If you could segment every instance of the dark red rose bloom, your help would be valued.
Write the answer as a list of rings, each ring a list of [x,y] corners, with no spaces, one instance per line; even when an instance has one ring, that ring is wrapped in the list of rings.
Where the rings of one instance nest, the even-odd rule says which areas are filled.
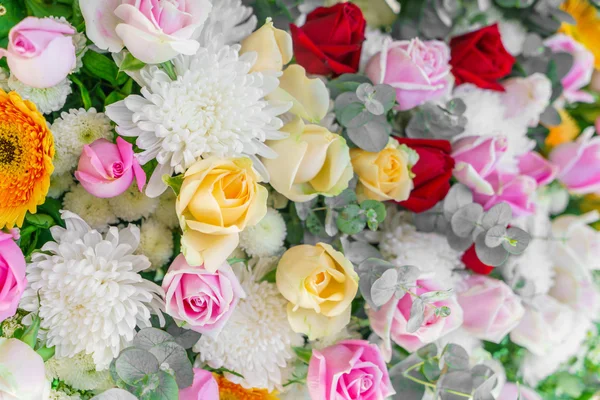
[[[409,210],[418,213],[428,210],[434,206],[445,197],[450,188],[450,181],[455,162],[450,155],[451,151],[451,145],[449,141],[444,140],[396,138],[400,144],[404,144],[418,153],[419,159],[415,166],[411,169],[416,176],[413,180],[414,188],[411,192],[409,199],[398,203]]]
[[[515,58],[507,52],[502,42],[497,23],[466,34],[452,38],[450,42],[452,72],[456,80],[456,85],[471,83],[481,88],[499,91],[505,90],[497,81],[510,73],[515,62]]]
[[[481,262],[476,253],[475,246],[476,245],[472,245],[463,255],[461,259],[464,264],[465,264],[466,268],[478,274],[487,275],[491,273],[494,269],[494,267],[488,265]]]
[[[308,14],[305,24],[301,27],[291,24],[291,33],[293,40],[296,62],[305,68],[308,73],[323,75],[339,75],[347,73],[354,73],[358,71],[363,41],[365,40],[365,34],[366,22],[359,7],[350,2],[337,4],[331,7],[320,7]]]

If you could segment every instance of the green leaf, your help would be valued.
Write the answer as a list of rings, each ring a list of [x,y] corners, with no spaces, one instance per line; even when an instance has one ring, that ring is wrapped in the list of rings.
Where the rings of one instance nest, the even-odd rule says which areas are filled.
[[[179,195],[183,183],[184,177],[183,173],[178,175],[170,177],[166,176],[163,176],[163,182],[172,189],[177,196]]]
[[[173,81],[177,80],[177,75],[175,71],[173,63],[170,61],[160,64],[160,66],[167,74]]]
[[[147,64],[143,62],[134,57],[131,53],[126,53],[126,55],[123,60],[119,69],[121,71],[136,71],[142,69]]]
[[[299,244],[303,241],[304,235],[304,229],[301,221],[297,214],[295,205],[292,201],[290,208],[289,216],[286,219],[287,236],[286,237],[287,242],[291,245],[295,245]]]
[[[53,16],[58,17],[64,17],[68,20],[72,15],[73,11],[71,7],[61,4],[49,4],[40,0],[25,0],[26,5],[30,9],[32,14],[36,17],[41,18]]]
[[[308,349],[303,347],[293,347],[293,349],[296,354],[300,360],[306,364],[309,364],[310,360],[312,356],[312,349]]]
[[[109,106],[109,105],[125,99],[127,96],[122,94],[119,90],[114,90],[108,95],[104,101],[104,105],[105,107]]]
[[[365,227],[367,222],[363,211],[358,205],[352,204],[345,207],[340,213],[336,221],[336,225],[341,232],[351,235],[356,234],[362,231]]]
[[[42,228],[48,228],[55,225],[54,219],[48,215],[44,214],[36,213],[38,214],[32,214],[28,212],[25,217],[26,221],[32,225]]]
[[[88,90],[81,80],[74,75],[71,75],[70,78],[73,83],[75,83],[78,88],[79,89],[81,98],[85,109],[87,110],[92,107],[92,101]]]
[[[27,327],[24,332],[20,338],[20,340],[27,344],[32,348],[35,349],[36,344],[41,321],[38,315],[33,314],[32,324]]]
[[[276,275],[277,269],[273,269],[273,270],[264,275],[261,281],[265,281],[271,283],[276,283]]]
[[[345,92],[355,92],[361,84],[366,83],[371,83],[370,79],[364,75],[356,74],[344,74],[338,78],[327,83],[327,87],[329,88],[331,93],[331,97],[335,99],[341,94]]]
[[[179,394],[179,390],[175,378],[167,372],[162,370],[146,377],[142,383],[138,385],[134,394],[141,400],[173,400],[178,398]]]
[[[45,363],[46,360],[47,361],[52,358],[55,354],[55,348],[54,346],[50,348],[44,346],[40,348],[35,351],[41,356]]]
[[[83,58],[84,70],[93,76],[107,81],[113,85],[113,87],[118,87],[120,83],[118,79],[119,71],[117,66],[112,59],[104,55],[91,51],[87,51]],[[126,74],[123,74],[124,78],[122,84],[128,78]]]
[[[126,383],[130,385],[135,385],[148,375],[158,372],[160,364],[154,355],[145,350],[133,348],[127,348],[120,354],[115,363],[115,369],[119,377]]]
[[[366,200],[360,203],[360,208],[366,211],[369,210],[373,210],[375,213],[375,217],[378,223],[382,223],[385,219],[387,214],[385,206],[383,203],[375,200]]]
[[[310,212],[306,220],[306,226],[310,233],[316,236],[320,236],[322,237],[326,235],[325,228],[323,223],[319,217],[315,212]]]
[[[168,333],[162,330],[155,328],[145,328],[139,331],[134,338],[133,342],[133,346],[139,349],[148,350],[155,346],[159,345],[166,342],[174,342],[174,338]]]
[[[433,382],[437,381],[440,377],[441,373],[438,363],[436,360],[426,360],[422,368],[423,374],[426,377],[428,381]]]
[[[37,208],[38,213],[42,213],[50,215],[54,220],[58,224],[64,227],[64,222],[61,215],[60,211],[62,208],[62,202],[54,198],[46,197],[45,202]]]
[[[365,125],[373,119],[373,115],[367,111],[364,104],[356,102],[357,103],[352,103],[337,111],[336,114],[338,120],[342,126],[350,128],[358,128]]]
[[[2,0],[1,5],[5,8],[6,12],[0,18],[0,38],[4,38],[7,37],[9,32],[12,27],[18,23],[27,16],[26,9],[19,0]]]
[[[368,152],[377,153],[384,149],[388,143],[392,129],[384,115],[374,118],[363,125],[355,128],[347,128],[347,134],[350,139],[355,145]]]
[[[159,365],[167,365],[173,371],[178,387],[181,389],[192,385],[194,375],[192,365],[187,356],[185,349],[181,346],[174,342],[164,342],[149,349],[148,351],[155,356],[158,361]]]

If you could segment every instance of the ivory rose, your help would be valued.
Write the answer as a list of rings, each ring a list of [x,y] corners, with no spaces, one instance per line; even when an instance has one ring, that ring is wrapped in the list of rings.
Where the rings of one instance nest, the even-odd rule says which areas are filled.
[[[285,31],[275,28],[270,17],[265,24],[242,41],[241,44],[240,54],[251,52],[256,52],[257,56],[257,60],[249,72],[263,72],[265,71],[278,72],[282,71],[283,67],[290,62],[293,56],[293,45],[291,36]]]
[[[296,118],[285,126],[281,130],[290,134],[288,138],[281,140],[267,142],[267,145],[279,156],[273,159],[262,159],[263,163],[270,174],[270,183],[276,191],[282,194],[292,201],[301,202],[306,202],[320,195],[329,196],[336,196],[348,187],[348,183],[353,174],[349,148],[345,140],[342,136],[329,132],[326,128],[315,125],[305,125],[300,118]]]
[[[216,381],[211,372],[198,368],[193,368],[194,376],[192,385],[186,388],[179,390],[179,400],[215,400],[219,399],[219,389]]]
[[[0,231],[0,323],[15,314],[22,295],[27,285],[26,272],[26,264],[23,253],[17,244],[13,240],[13,235]]]
[[[351,149],[350,154],[353,168],[359,180],[356,190],[359,200],[368,199],[382,201],[393,200],[399,202],[409,198],[413,185],[411,169],[418,159],[418,155],[407,147],[401,145],[394,139],[390,139],[387,147],[378,153],[368,152],[359,148]]]
[[[39,18],[29,17],[24,19],[10,30],[7,50],[0,49],[0,58],[7,57],[7,62],[12,74],[20,81],[29,86],[42,89],[52,87],[63,81],[76,66],[76,55],[72,37],[76,31],[68,24],[49,18]]]
[[[80,3],[81,11],[85,20],[87,36],[101,49],[116,53],[120,52],[125,46],[134,57],[143,62],[151,64],[159,64],[170,60],[180,54],[189,55],[194,55],[200,46],[197,39],[201,32],[201,28],[209,15],[213,4],[208,0],[181,0],[173,1],[151,0],[82,0]]]
[[[176,205],[176,211],[183,231],[182,250],[189,265],[202,265],[210,272],[215,272],[235,249],[239,242],[239,233],[247,226],[255,225],[264,217],[267,211],[268,190],[258,183],[259,177],[253,168],[252,161],[247,158],[222,159],[215,157],[199,160],[186,171]]]
[[[351,262],[342,254],[326,243],[319,243],[315,246],[309,245],[295,246],[286,251],[279,262],[276,273],[276,280],[277,286],[282,295],[290,302],[287,309],[289,321],[294,331],[308,335],[311,340],[337,333],[348,324],[350,318],[351,304],[358,290],[358,277]]]
[[[45,366],[42,357],[38,354],[28,345],[17,339],[10,339],[0,338],[0,399],[7,400],[49,400],[50,392],[50,383],[46,378]]]

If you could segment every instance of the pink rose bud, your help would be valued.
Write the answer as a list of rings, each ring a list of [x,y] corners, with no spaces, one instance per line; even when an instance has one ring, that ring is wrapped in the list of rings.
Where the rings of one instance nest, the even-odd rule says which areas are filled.
[[[76,55],[72,37],[75,31],[70,25],[48,18],[27,17],[10,30],[8,48],[0,50],[0,58],[6,56],[12,74],[20,81],[29,86],[37,88],[48,88],[56,85],[66,78],[76,65]]]
[[[118,136],[116,145],[105,139],[98,139],[91,144],[84,146],[75,175],[85,189],[94,196],[101,198],[108,198],[118,196],[128,189],[134,179],[137,181],[138,189],[142,191],[146,181],[146,176],[133,151],[133,146],[122,138]]]
[[[216,272],[211,273],[202,266],[190,266],[183,255],[179,255],[171,265],[163,281],[162,287],[165,291],[165,311],[176,320],[185,323],[185,327],[194,331],[214,337],[218,335],[235,310],[240,298],[244,298],[245,294],[238,280],[228,263],[223,263]]]
[[[440,98],[448,91],[450,67],[449,68],[450,50],[444,42],[433,40],[424,42],[416,38],[409,41],[398,41],[384,46],[383,51],[374,56],[368,63],[365,73],[375,84],[388,84],[395,88],[398,103],[397,110],[409,110],[426,102]]]
[[[565,185],[570,192],[581,195],[598,192],[600,188],[600,137],[594,136],[594,128],[590,127],[583,132],[576,142],[572,142],[561,144],[552,151],[549,157],[551,162],[557,166],[559,170],[557,178]]]
[[[321,350],[314,350],[308,368],[307,385],[311,399],[316,400],[340,400],[369,399],[375,400],[384,399],[395,394],[388,373],[387,367],[378,347],[364,340],[346,340]]]
[[[474,201],[480,204],[487,210],[499,203],[505,202],[510,205],[513,213],[513,217],[517,217],[529,215],[535,211],[534,195],[537,188],[537,183],[535,179],[526,175],[520,175],[496,171],[486,178],[495,192],[491,196],[479,193],[475,190],[474,194]]]
[[[25,289],[27,284],[26,275],[26,264],[23,253],[19,247],[13,240],[13,235],[0,231],[0,322],[15,315],[18,304]]]
[[[463,328],[478,339],[499,343],[512,329],[516,327],[524,316],[525,310],[520,301],[511,288],[502,281],[481,275],[472,275],[459,284],[458,302],[463,310]]]
[[[179,400],[219,400],[219,391],[217,383],[211,372],[197,368],[193,368],[194,376],[192,385],[186,388],[179,390]]]
[[[525,386],[516,384],[514,383],[508,382],[504,384],[504,385],[500,394],[496,400],[542,400],[542,397],[533,390]]]
[[[538,153],[533,151],[531,151],[521,155],[518,159],[518,164],[519,172],[536,180],[538,187],[548,184],[554,180],[558,172],[558,168],[551,163]]]

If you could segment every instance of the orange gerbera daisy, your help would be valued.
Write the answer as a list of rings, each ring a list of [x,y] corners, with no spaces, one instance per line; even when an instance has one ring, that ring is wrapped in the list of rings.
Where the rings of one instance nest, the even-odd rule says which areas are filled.
[[[277,397],[273,394],[264,389],[246,389],[241,386],[230,381],[221,375],[213,374],[218,384],[220,397],[220,400],[277,400]]]
[[[561,118],[561,124],[554,126],[548,126],[549,133],[545,140],[545,144],[549,147],[555,147],[561,144],[572,141],[577,137],[580,132],[580,129],[575,121],[564,109],[560,109],[558,112]]]
[[[561,4],[561,9],[571,15],[576,21],[575,25],[564,23],[563,22],[559,31],[572,37],[583,45],[594,54],[595,60],[595,68],[600,70],[600,17],[596,8],[587,0],[566,0]]]
[[[50,183],[50,176],[53,171],[54,144],[52,135],[43,116],[32,102],[23,99],[15,92],[7,93],[0,89],[0,229],[4,227],[11,228],[16,225],[21,226],[27,211],[35,213],[38,205],[42,204],[48,191]]]

